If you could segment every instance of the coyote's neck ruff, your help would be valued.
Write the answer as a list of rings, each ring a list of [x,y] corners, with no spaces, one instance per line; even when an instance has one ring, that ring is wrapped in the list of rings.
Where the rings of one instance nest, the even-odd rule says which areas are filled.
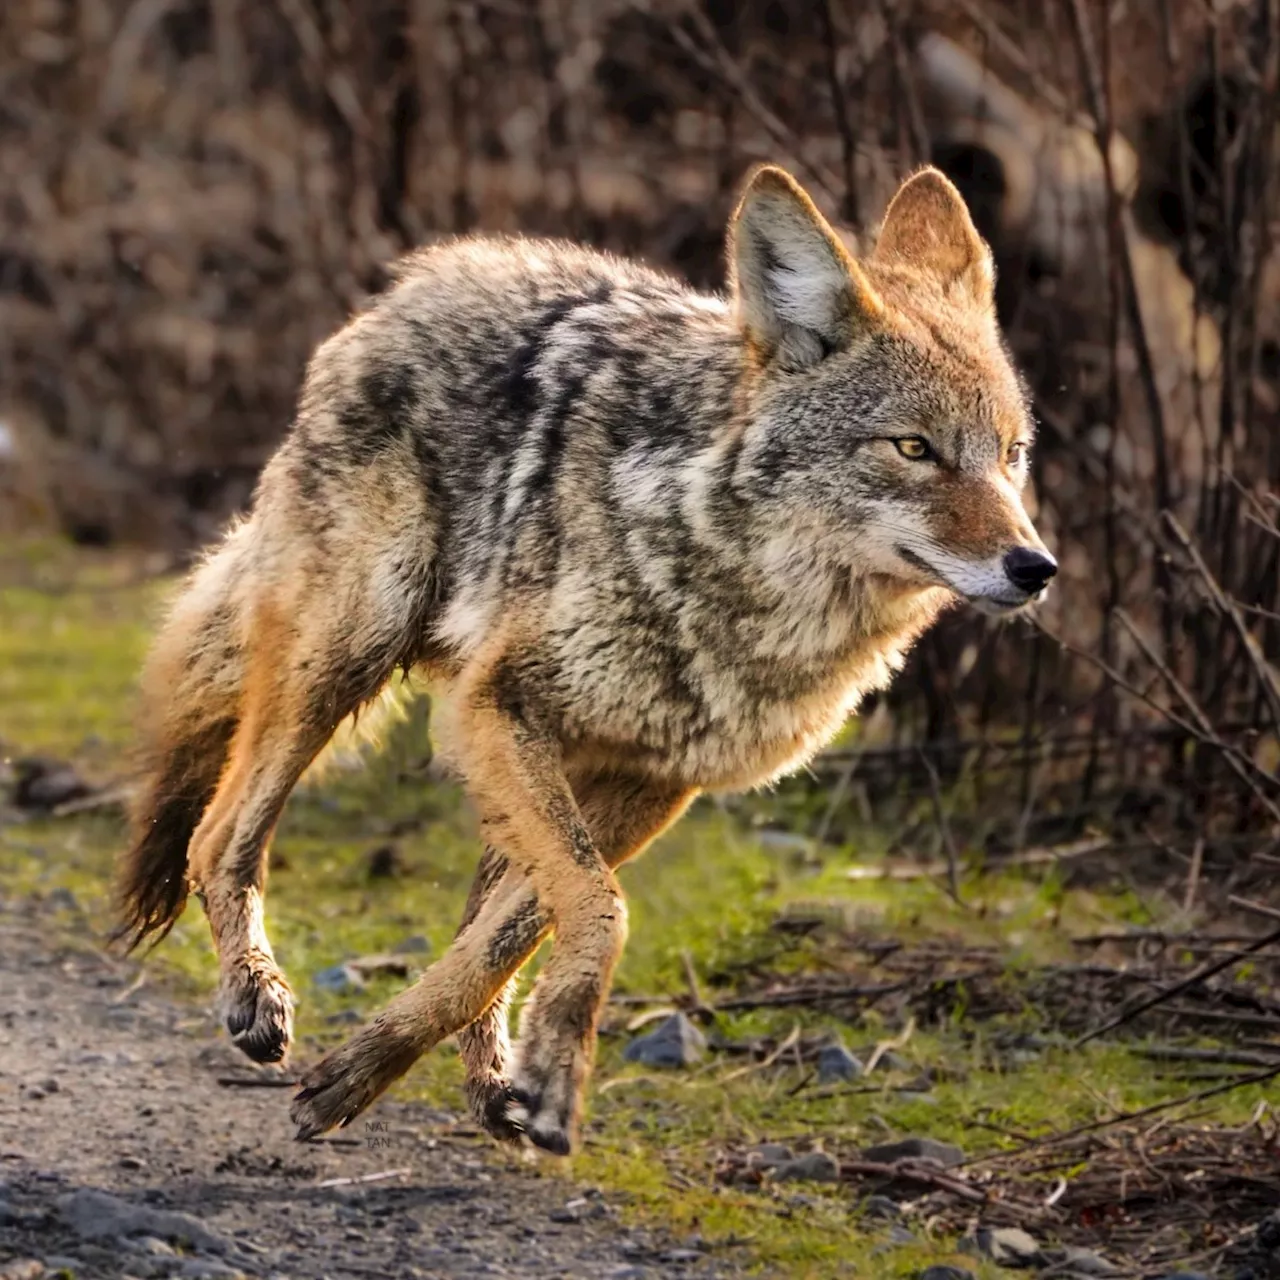
[[[566,1151],[626,915],[612,868],[640,849],[703,789],[751,787],[803,762],[833,735],[860,698],[889,679],[911,642],[950,600],[963,597],[994,613],[1018,608],[1041,593],[1055,569],[1021,507],[1030,419],[994,322],[991,260],[954,188],[932,169],[906,182],[889,208],[873,254],[856,261],[789,176],[768,167],[755,174],[730,225],[730,295],[706,298],[662,274],[565,244],[477,237],[406,258],[392,287],[314,355],[293,431],[263,473],[251,515],[197,573],[151,658],[144,739],[150,776],[123,879],[129,928],[138,938],[173,921],[191,883],[201,890],[219,952],[228,1027],[252,1057],[278,1059],[288,1047],[292,1002],[263,930],[264,847],[292,785],[344,717],[375,695],[397,665],[417,668],[443,696],[447,737],[479,811],[489,848],[465,924],[452,950],[348,1044],[310,1072],[294,1113],[306,1134],[352,1118],[429,1046],[459,1028],[476,1110],[492,1131]],[[509,980],[550,925],[557,939],[513,1052],[504,1027]]]

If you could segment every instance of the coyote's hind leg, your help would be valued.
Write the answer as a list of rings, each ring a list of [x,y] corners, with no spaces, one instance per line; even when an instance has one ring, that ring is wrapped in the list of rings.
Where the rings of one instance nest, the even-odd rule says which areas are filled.
[[[597,849],[612,868],[635,856],[683,813],[695,793],[678,785],[610,774],[593,774],[572,786],[584,821]],[[474,1116],[493,1136],[505,1140],[519,1140],[525,1131],[508,1116],[513,1064],[507,1016],[516,985],[513,977],[479,1018],[458,1033],[459,1050],[467,1072],[466,1091]],[[528,958],[552,924],[549,910],[540,906],[527,884],[524,897],[501,935],[509,954]],[[490,846],[486,851],[471,890],[462,928],[466,927],[506,873],[507,860]]]
[[[334,616],[330,601],[317,594],[289,609],[281,599],[258,600],[250,618],[247,663],[240,718],[219,786],[191,842],[190,876],[205,905],[221,969],[220,997],[224,1019],[235,1044],[257,1062],[282,1060],[291,1040],[293,1001],[289,986],[277,965],[264,926],[263,911],[268,843],[278,818],[298,778],[328,740],[337,724],[379,689],[410,642],[399,615],[380,617],[372,612],[374,601],[352,600],[352,610],[366,609],[358,640]]]

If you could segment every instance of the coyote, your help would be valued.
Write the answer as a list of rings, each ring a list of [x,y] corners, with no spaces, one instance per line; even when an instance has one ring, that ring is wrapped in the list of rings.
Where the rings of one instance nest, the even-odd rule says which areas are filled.
[[[799,767],[830,739],[866,692],[886,685],[913,640],[957,597],[999,615],[1038,598],[1057,569],[1020,502],[1032,429],[1024,392],[1003,347],[992,308],[993,262],[952,183],[928,167],[905,181],[889,206],[873,253],[858,261],[787,172],[766,165],[752,174],[728,228],[729,294],[707,297],[656,271],[561,242],[470,237],[408,255],[390,288],[315,353],[291,432],[263,471],[250,513],[195,573],[157,642],[143,681],[144,784],[134,815],[136,839],[122,866],[123,933],[134,943],[170,928],[192,889],[204,904],[218,955],[226,1026],[238,1047],[259,1062],[281,1060],[291,1042],[292,996],[264,931],[265,848],[292,786],[343,720],[376,696],[398,667],[419,673],[443,703],[442,743],[464,776],[487,844],[459,933],[448,951],[352,1038],[307,1072],[291,1110],[301,1138],[350,1122],[429,1048],[456,1031],[477,1118],[494,1135],[566,1154],[573,1144],[600,1011],[626,935],[626,909],[614,870],[674,821],[700,791],[751,788]],[[556,941],[510,1046],[506,1019],[516,973],[551,930]]]

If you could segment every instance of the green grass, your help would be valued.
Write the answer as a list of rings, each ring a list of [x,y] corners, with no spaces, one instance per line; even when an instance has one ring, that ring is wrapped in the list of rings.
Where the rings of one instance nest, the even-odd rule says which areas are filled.
[[[913,1245],[890,1247],[884,1227],[863,1222],[847,1188],[786,1184],[755,1191],[716,1185],[712,1175],[718,1150],[765,1140],[846,1151],[891,1136],[927,1134],[981,1154],[1014,1133],[1042,1133],[1162,1100],[1179,1090],[1133,1051],[1115,1045],[1045,1051],[1012,1070],[996,1066],[988,1041],[999,1027],[969,1025],[962,1017],[917,1033],[899,1050],[913,1069],[945,1069],[928,1094],[805,1089],[796,1067],[738,1073],[743,1059],[717,1057],[689,1072],[656,1075],[622,1061],[627,1007],[614,1005],[601,1045],[582,1153],[558,1168],[564,1177],[605,1187],[633,1218],[721,1242],[763,1273],[814,1277],[907,1275],[929,1262],[952,1259],[956,1242],[924,1235]],[[623,875],[630,905],[631,937],[615,990],[662,1001],[686,991],[690,963],[711,996],[716,978],[755,964],[786,971],[820,966],[831,960],[830,943],[782,936],[768,925],[786,905],[813,902],[867,932],[907,942],[942,937],[1002,947],[1012,982],[1023,967],[1070,954],[1069,938],[1145,911],[1132,897],[1068,890],[1051,875],[986,875],[967,878],[960,908],[932,881],[851,880],[852,852],[835,850],[820,859],[759,839],[741,821],[706,802]],[[267,918],[278,956],[301,996],[299,1031],[308,1052],[345,1034],[333,1015],[371,1011],[401,984],[381,979],[359,994],[340,995],[315,989],[313,974],[348,957],[392,949],[411,934],[426,934],[436,955],[449,944],[479,853],[472,819],[455,786],[433,780],[418,766],[426,747],[413,724],[369,768],[301,789],[289,805],[273,854]],[[70,756],[101,777],[120,771],[120,749],[128,743],[131,688],[152,625],[172,581],[127,583],[110,559],[71,562],[59,547],[20,547],[0,555],[9,585],[0,584],[0,657],[0,738],[12,753]],[[110,863],[123,838],[119,819],[100,814],[0,827],[0,896],[13,899],[71,889],[94,931],[105,930]],[[720,1017],[716,1030],[728,1038],[832,1028],[856,1046],[892,1036],[900,1027],[870,1015],[851,1026],[817,1010],[791,1008]],[[188,911],[151,961],[183,997],[207,1002],[216,971],[202,916]],[[451,1046],[426,1056],[398,1092],[461,1111],[461,1067]],[[392,839],[406,871],[394,879],[370,880],[367,855]],[[1218,1117],[1241,1121],[1261,1098],[1258,1090],[1243,1090],[1221,1102]],[[860,862],[881,856],[873,830],[858,840]],[[795,822],[794,798],[783,798],[778,805]]]

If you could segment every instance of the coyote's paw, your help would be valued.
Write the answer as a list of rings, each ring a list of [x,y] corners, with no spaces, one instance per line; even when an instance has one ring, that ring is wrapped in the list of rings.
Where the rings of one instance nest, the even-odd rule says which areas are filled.
[[[515,1073],[507,1094],[504,1117],[507,1124],[524,1134],[535,1146],[556,1155],[569,1155],[576,1142],[581,1082],[587,1071],[580,1050],[575,1046],[568,1054],[527,1054]]]
[[[487,1074],[480,1077],[469,1077],[465,1084],[465,1090],[472,1114],[484,1130],[499,1141],[519,1143],[524,1135],[523,1131],[508,1118],[507,1108],[513,1097],[508,1081],[500,1075]]]
[[[225,1024],[235,1045],[254,1061],[265,1064],[279,1062],[285,1057],[291,1044],[294,1002],[291,990],[285,978],[273,964],[256,959],[247,964],[239,965],[223,976],[220,998]]]
[[[375,1021],[307,1072],[291,1107],[290,1115],[297,1128],[297,1140],[306,1140],[335,1127],[347,1125],[373,1102],[386,1088],[407,1071],[420,1054],[417,1047],[385,1023]]]

